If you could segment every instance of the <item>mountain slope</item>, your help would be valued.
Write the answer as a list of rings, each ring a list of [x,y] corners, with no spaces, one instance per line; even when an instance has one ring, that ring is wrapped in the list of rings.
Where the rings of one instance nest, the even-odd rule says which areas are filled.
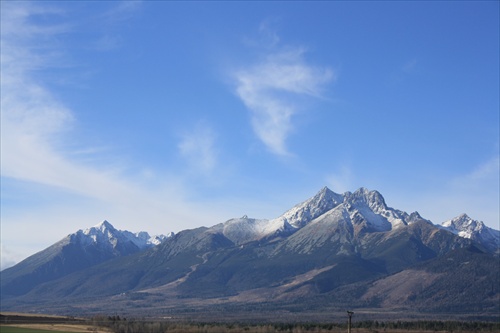
[[[106,220],[93,227],[85,230],[79,230],[75,233],[69,235],[53,245],[27,258],[18,264],[0,272],[2,297],[16,296],[24,294],[40,284],[53,280],[106,261],[116,257],[126,256],[152,247],[166,239],[166,236],[161,235],[152,237],[146,232],[132,233],[128,231],[121,231],[116,229]]]
[[[383,307],[392,306],[419,307],[420,311],[431,312],[440,311],[438,312],[468,313],[476,311],[490,311],[498,313],[500,309],[500,285],[498,284],[500,273],[498,257],[491,256],[472,246],[454,250],[444,255],[414,266],[370,284],[361,299],[370,303]]]
[[[380,193],[361,188],[351,193],[338,194],[324,188],[313,197],[295,206],[279,217],[271,220],[243,218],[232,219],[214,226],[182,231],[168,238],[157,246],[125,256],[120,256],[37,285],[24,294],[3,301],[1,306],[13,310],[27,310],[41,305],[56,312],[69,313],[68,306],[73,306],[84,312],[129,311],[136,314],[141,308],[149,315],[154,312],[163,313],[184,307],[191,310],[194,305],[204,310],[216,304],[226,308],[247,307],[251,304],[273,304],[273,308],[315,309],[320,312],[322,305],[361,307],[391,308],[395,306],[422,311],[432,305],[430,299],[444,309],[453,309],[466,300],[459,286],[467,286],[459,277],[466,276],[479,281],[477,285],[487,289],[475,289],[474,302],[468,309],[478,308],[481,297],[485,300],[482,308],[492,311],[492,302],[499,298],[499,291],[491,286],[498,274],[493,268],[487,275],[485,267],[493,267],[499,258],[492,250],[474,239],[435,225],[415,212],[411,214],[389,207]],[[111,248],[123,234],[115,236],[95,230],[85,235],[91,239],[106,244],[105,248]],[[473,258],[475,265],[452,265],[452,258]],[[438,293],[440,286],[450,291]],[[408,290],[411,297],[403,296],[404,290]]]

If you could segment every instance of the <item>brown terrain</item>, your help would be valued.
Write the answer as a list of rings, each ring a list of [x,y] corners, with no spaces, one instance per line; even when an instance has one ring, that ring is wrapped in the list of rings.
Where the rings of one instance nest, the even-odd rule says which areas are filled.
[[[11,326],[23,328],[35,329],[59,332],[76,332],[74,333],[82,332],[109,333],[110,331],[104,328],[98,328],[92,325],[87,324],[85,320],[81,318],[67,317],[63,316],[36,314],[32,314],[9,312],[0,312],[0,327],[5,326]]]

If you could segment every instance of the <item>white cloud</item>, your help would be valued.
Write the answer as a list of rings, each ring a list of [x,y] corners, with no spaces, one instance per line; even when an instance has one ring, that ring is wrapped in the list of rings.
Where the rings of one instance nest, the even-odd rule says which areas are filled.
[[[326,181],[329,188],[333,191],[337,193],[343,193],[347,191],[352,191],[357,190],[353,186],[353,174],[350,168],[343,166],[340,170],[327,176]]]
[[[120,33],[118,32],[124,22],[131,19],[137,15],[142,5],[142,1],[119,1],[107,10],[102,12],[94,23],[100,35],[95,41],[90,44],[90,47],[99,51],[108,51],[119,48],[123,45],[124,41]]]
[[[193,208],[197,205],[186,200],[186,192],[181,179],[165,174],[158,176],[151,172],[134,175],[127,174],[126,166],[118,168],[92,162],[94,147],[81,147],[72,142],[71,129],[78,125],[78,117],[72,110],[63,105],[44,83],[43,70],[50,70],[59,63],[67,60],[59,51],[58,45],[44,42],[58,39],[60,33],[70,33],[66,26],[39,26],[32,19],[34,15],[43,14],[59,15],[60,12],[51,8],[44,12],[44,8],[28,2],[2,3],[1,30],[1,154],[1,174],[3,179],[15,184],[7,189],[14,192],[2,193],[2,262],[12,262],[40,250],[63,237],[68,233],[96,224],[107,218],[119,228],[137,231],[144,229],[156,233],[164,233],[198,226],[203,223],[211,224],[221,218],[201,209]],[[214,141],[213,132],[201,131],[202,136],[193,141],[185,140],[182,148],[189,157],[198,157],[203,169],[213,168],[216,162],[212,146]],[[43,201],[43,205],[25,206],[30,200],[38,202]],[[18,249],[19,237],[23,237],[23,249]],[[84,164],[81,154],[82,150],[87,158]],[[108,159],[113,160],[112,152],[108,152]],[[44,201],[45,196],[54,199]]]
[[[494,156],[483,163],[479,164],[469,172],[454,177],[441,183],[429,184],[429,189],[421,191],[418,194],[406,191],[397,198],[401,203],[398,204],[400,208],[411,207],[410,209],[418,209],[422,216],[438,224],[464,213],[468,214],[471,218],[482,221],[488,226],[500,230],[500,160],[498,156]]]
[[[259,31],[261,35],[265,38],[267,43],[271,46],[274,46],[278,44],[280,40],[280,38],[276,32],[272,29],[270,27],[270,22],[268,19],[267,21],[263,21],[259,26]]]
[[[296,48],[272,53],[256,64],[235,73],[237,86],[236,90],[237,94],[251,112],[252,127],[256,135],[267,147],[272,152],[279,155],[289,155],[286,145],[287,138],[294,128],[293,117],[299,110],[299,97],[307,96],[312,97],[320,97],[325,84],[333,79],[333,73],[331,69],[309,65],[304,59],[304,49]]]
[[[1,143],[2,159],[1,170],[3,176],[49,183],[57,183],[57,176],[58,170],[53,168],[54,164],[59,163],[58,158],[50,145],[55,136],[71,124],[72,114],[55,100],[48,91],[35,81],[32,71],[51,66],[54,60],[50,52],[38,53],[33,46],[37,44],[36,40],[48,39],[48,35],[62,33],[57,29],[51,29],[47,27],[38,27],[28,22],[33,14],[30,10],[40,13],[40,9],[36,10],[27,6],[14,6],[10,5],[3,7],[2,15],[1,82],[1,115],[2,137]],[[44,163],[50,167],[43,168]]]
[[[23,258],[23,256],[19,255],[19,254],[12,251],[4,246],[4,244],[1,244],[0,255],[0,271],[9,267],[14,266],[17,262]]]
[[[213,171],[217,164],[217,153],[214,145],[215,143],[216,136],[213,130],[206,124],[199,123],[193,130],[183,134],[181,141],[178,146],[180,152],[183,157],[186,158],[192,170],[193,169],[199,171],[205,174],[208,174]]]
[[[412,73],[415,69],[418,63],[417,59],[415,58],[413,58],[405,63],[402,67],[402,71],[405,73]]]
[[[50,51],[40,54],[33,47],[38,39],[50,39],[65,31],[60,29],[41,28],[29,22],[33,13],[42,14],[41,8],[31,8],[26,5],[22,11],[19,7],[3,8],[8,11],[2,15],[2,44],[1,105],[1,149],[2,153],[1,166],[2,176],[54,186],[91,197],[109,198],[109,191],[123,191],[118,184],[113,184],[113,176],[110,172],[87,167],[69,159],[65,152],[64,142],[68,139],[67,135],[74,124],[74,114],[54,98],[53,94],[45,88],[35,76],[34,69],[38,71],[53,67],[56,60]],[[96,184],[100,184],[103,190],[99,192],[95,191]],[[20,31],[15,28],[20,26]],[[10,18],[4,21],[4,17]]]
[[[475,219],[482,220],[491,227],[500,230],[500,158],[496,156],[481,164],[466,174],[455,178],[450,181],[448,186],[449,200],[454,200],[450,205],[450,211],[454,211],[456,216],[462,213],[466,213]],[[446,197],[443,201],[446,203]]]
[[[496,184],[496,187],[500,186],[498,180],[500,176],[500,156],[496,156],[485,162],[479,165],[475,168],[469,173],[462,176],[456,178],[451,181],[452,188],[460,189],[464,190],[477,189],[482,189],[484,185],[491,182],[491,184]]]

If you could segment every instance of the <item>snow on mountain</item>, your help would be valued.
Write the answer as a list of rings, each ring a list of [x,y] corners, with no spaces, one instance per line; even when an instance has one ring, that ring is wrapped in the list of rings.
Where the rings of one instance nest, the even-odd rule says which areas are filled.
[[[334,208],[344,201],[344,196],[331,191],[328,187],[325,187],[311,198],[295,206],[276,219],[272,220],[272,223],[277,226],[284,226],[288,225],[296,229],[298,229],[306,225],[307,223]]]
[[[253,241],[258,240],[266,236],[270,232],[272,228],[270,225],[269,220],[265,219],[258,219],[250,218],[245,215],[244,217],[231,219],[222,224],[215,226],[214,229],[220,232],[227,238],[236,244],[242,244]]]
[[[494,252],[500,253],[500,231],[487,227],[482,221],[478,221],[471,218],[466,214],[461,214],[461,215],[442,223],[441,227],[461,237],[470,239],[480,243],[488,249]]]
[[[293,207],[280,216],[271,220],[250,218],[246,216],[229,220],[214,227],[213,230],[222,234],[236,244],[243,244],[247,242],[259,240],[268,237],[291,234],[301,229],[313,221],[339,207],[343,213],[339,215],[348,220],[351,224],[356,225],[356,230],[386,231],[408,225],[423,218],[416,212],[410,214],[388,207],[380,193],[376,191],[370,191],[363,187],[353,193],[349,192],[342,194],[335,193],[327,187],[323,187],[317,194],[305,201]]]
[[[79,230],[74,234],[74,238],[81,244],[88,245],[94,243],[106,247],[114,249],[120,244],[132,244],[141,250],[149,248],[159,244],[169,236],[159,235],[150,236],[147,232],[143,231],[135,233],[126,230],[122,231],[115,228],[108,221],[104,220],[104,221],[90,228],[83,230]]]
[[[96,226],[70,234],[47,248],[32,255],[14,266],[2,271],[1,285],[2,291],[7,290],[10,295],[21,295],[27,293],[40,284],[61,278],[67,275],[93,266],[115,258],[130,255],[152,247],[168,237],[163,235],[151,236],[146,232],[133,233],[128,231],[121,231],[116,229],[107,221],[103,221]]]
[[[354,236],[354,227],[350,216],[344,204],[340,204],[314,219],[290,236],[276,248],[275,253],[279,253],[282,251],[290,251],[302,254],[310,254],[329,243],[328,249],[333,253],[336,251],[341,254],[349,250],[343,245],[350,244]]]
[[[384,275],[400,271],[417,263],[445,255],[450,251],[475,245],[474,254],[488,261],[491,253],[499,252],[500,232],[487,227],[481,222],[473,220],[465,214],[444,223],[440,229],[429,221],[424,219],[416,212],[409,214],[387,206],[381,193],[363,188],[340,195],[325,187],[316,194],[274,219],[235,218],[208,228],[204,227],[182,231],[173,237],[165,236],[151,236],[146,232],[117,231],[109,222],[104,221],[93,227],[71,234],[48,248],[3,271],[1,282],[2,295],[12,298],[27,295],[41,295],[58,301],[62,297],[101,297],[102,293],[124,294],[129,291],[161,288],[170,296],[163,298],[177,301],[180,294],[184,299],[202,294],[208,297],[228,297],[227,291],[237,294],[273,285],[279,286],[286,282],[286,290],[294,290],[303,297],[305,292],[332,291],[339,286],[356,283],[361,279],[378,279]],[[112,259],[128,256],[159,243],[168,237],[159,247],[142,255],[135,255],[116,261]],[[308,281],[295,285],[296,277],[307,277]],[[445,262],[460,273],[461,265]],[[110,264],[90,268],[109,260]],[[311,272],[322,269],[322,274]],[[476,249],[485,250],[490,253],[482,253]],[[115,307],[116,297],[110,304]]]
[[[271,220],[265,219],[256,219],[247,217],[246,215],[241,218],[234,218],[214,227],[216,231],[220,232],[226,237],[236,244],[241,244],[262,239],[268,237],[289,234],[303,227],[310,221],[335,207],[344,200],[342,195],[335,193],[325,186],[321,191],[311,198],[295,206],[279,217]]]
[[[478,232],[485,228],[485,225],[481,222],[472,219],[466,214],[461,214],[461,215],[450,220],[443,222],[441,225],[448,230],[462,237],[471,239],[474,233]]]
[[[394,209],[387,206],[384,199],[380,193],[376,191],[371,191],[365,188],[361,188],[353,193],[347,191],[344,195],[344,205],[350,213],[351,220],[356,224],[362,223],[375,231],[386,231],[404,226],[410,224],[417,217],[413,214],[411,220],[409,215],[405,212]],[[361,215],[363,218],[359,219]]]
[[[292,251],[297,251],[304,254],[309,254],[323,247],[328,243],[331,252],[345,255],[354,253],[357,242],[367,233],[391,231],[422,221],[432,224],[431,222],[424,219],[416,212],[410,214],[388,207],[383,197],[379,192],[361,188],[353,192],[346,192],[342,195],[331,192],[328,188],[324,188],[312,199],[294,207],[300,213],[307,211],[314,211],[316,217],[306,223],[302,223],[303,227],[299,229],[277,248],[276,253],[283,250]],[[314,198],[334,198],[335,202],[328,200],[329,206],[323,204],[324,210],[318,209],[320,201]],[[317,203],[311,207],[312,202]]]
[[[348,192],[341,194],[335,193],[325,186],[320,192],[310,199],[294,207],[275,220],[288,222],[291,226],[298,229],[331,210],[341,205],[347,210],[353,223],[366,223],[371,229],[379,231],[385,231],[407,225],[417,220],[422,219],[419,214],[415,212],[409,215],[405,212],[391,208],[387,206],[384,199],[380,193],[376,191],[371,191],[365,188],[361,188],[352,193]]]
[[[135,233],[139,237],[143,237],[142,234],[146,234],[145,235],[144,237],[147,239],[147,243],[148,243],[154,246],[161,244],[162,242],[168,238],[173,236],[174,234],[175,233],[171,232],[166,235],[162,235],[164,234],[149,236],[150,235],[146,232]]]

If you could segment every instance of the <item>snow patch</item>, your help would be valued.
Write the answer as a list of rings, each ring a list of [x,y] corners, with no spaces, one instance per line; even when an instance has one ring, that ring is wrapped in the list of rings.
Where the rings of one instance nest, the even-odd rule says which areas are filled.
[[[100,223],[90,228],[84,230],[80,230],[75,234],[79,242],[83,245],[88,245],[92,243],[99,244],[104,247],[116,248],[121,243],[131,243],[141,250],[149,248],[157,245],[173,235],[171,232],[168,236],[162,235],[158,235],[150,236],[148,232],[142,231],[135,233],[125,230],[117,230],[112,224],[105,220]]]

